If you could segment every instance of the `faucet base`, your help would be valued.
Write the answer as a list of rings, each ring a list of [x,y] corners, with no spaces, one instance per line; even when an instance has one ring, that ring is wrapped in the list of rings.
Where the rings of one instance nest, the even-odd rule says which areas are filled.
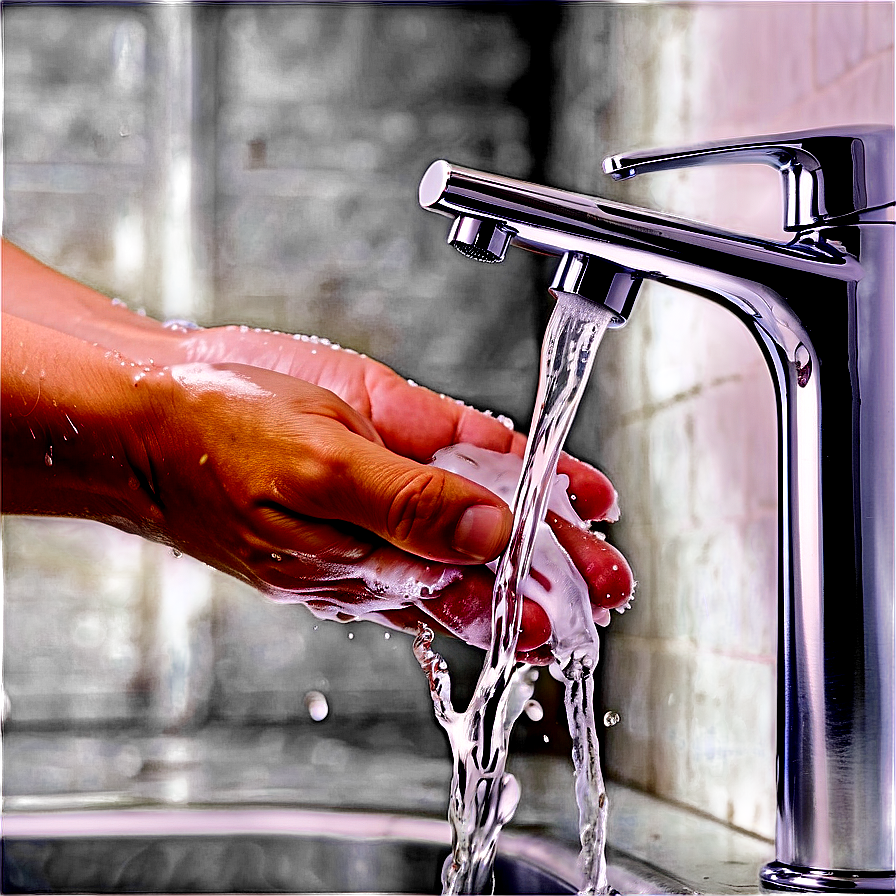
[[[855,872],[822,870],[788,865],[778,862],[773,862],[764,866],[760,873],[760,879],[765,888],[788,891],[878,893],[894,893],[894,871]]]

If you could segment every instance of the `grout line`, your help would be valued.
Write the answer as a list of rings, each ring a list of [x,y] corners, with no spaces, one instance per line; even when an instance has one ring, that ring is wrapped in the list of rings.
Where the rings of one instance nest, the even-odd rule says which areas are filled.
[[[623,646],[651,648],[653,653],[669,657],[687,657],[695,655],[706,655],[747,662],[774,668],[777,660],[775,655],[754,654],[716,650],[701,646],[694,637],[680,637],[672,638],[660,635],[636,635],[625,632],[614,631],[611,638],[618,644],[625,642]]]
[[[853,66],[837,75],[834,79],[823,84],[815,83],[815,88],[813,92],[802,97],[800,101],[794,104],[797,108],[807,101],[822,99],[827,92],[839,90],[845,84],[853,79],[866,77],[872,69],[882,62],[887,62],[888,55],[891,69],[894,52],[894,48],[892,44],[890,46],[871,55],[864,56]]]

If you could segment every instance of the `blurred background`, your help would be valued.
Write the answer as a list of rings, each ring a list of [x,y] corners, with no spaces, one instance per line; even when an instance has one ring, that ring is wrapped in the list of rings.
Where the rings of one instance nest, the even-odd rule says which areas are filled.
[[[546,145],[551,63],[549,42],[532,52],[538,26],[560,20],[556,10],[333,4],[251,6],[174,4],[6,7],[3,11],[5,79],[5,234],[43,260],[152,316],[210,324],[235,323],[320,335],[380,359],[415,381],[525,421],[534,395],[542,298],[527,253],[515,253],[503,283],[446,247],[447,224],[421,211],[415,198],[422,171],[439,155],[525,176],[533,171],[532,132]],[[189,559],[101,526],[67,521],[9,520],[5,524],[5,688],[9,698],[4,783],[6,797],[80,792],[154,799],[219,797],[382,803],[382,789],[402,780],[396,799],[444,812],[450,769],[447,748],[409,638],[374,626],[323,624],[300,606],[280,606]],[[483,655],[445,643],[462,694],[471,687]]]
[[[60,270],[160,319],[239,324],[320,335],[378,358],[419,383],[528,424],[551,270],[528,253],[512,252],[500,267],[472,264],[445,246],[448,221],[419,210],[415,189],[434,158],[609,197],[781,240],[782,201],[775,171],[758,166],[668,172],[614,185],[599,172],[602,157],[622,150],[856,123],[893,123],[893,2],[872,2],[727,3],[179,4],[3,5],[3,227],[5,236]],[[367,625],[320,623],[300,606],[280,606],[183,556],[93,523],[4,519],[4,792],[8,806],[83,801],[284,801],[444,812],[450,771],[447,748],[407,637]],[[774,833],[777,460],[774,393],[759,352],[734,318],[702,299],[651,283],[628,326],[606,337],[569,448],[608,472],[620,491],[623,518],[609,535],[628,555],[640,584],[634,607],[603,636],[601,711],[616,710],[622,721],[606,732],[605,767],[610,778],[767,839]],[[557,683],[542,674],[537,694],[545,716],[521,719],[513,744],[524,793],[521,823],[571,797],[564,727]],[[463,697],[478,673],[481,653],[441,642]]]

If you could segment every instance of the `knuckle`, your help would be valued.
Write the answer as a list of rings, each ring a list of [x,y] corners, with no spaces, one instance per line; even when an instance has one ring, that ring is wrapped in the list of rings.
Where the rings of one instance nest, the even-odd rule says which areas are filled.
[[[444,504],[445,478],[437,470],[424,468],[407,476],[395,492],[390,503],[386,523],[390,537],[402,541],[406,540],[422,526],[426,526],[439,516]]]

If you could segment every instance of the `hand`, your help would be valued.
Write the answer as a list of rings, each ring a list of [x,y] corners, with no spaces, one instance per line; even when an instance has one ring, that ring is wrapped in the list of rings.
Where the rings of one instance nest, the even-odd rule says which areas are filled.
[[[4,431],[3,512],[80,516],[100,520],[174,546],[281,599],[306,601],[315,611],[341,618],[375,615],[389,625],[413,629],[424,618],[482,646],[487,642],[492,576],[481,564],[497,555],[507,541],[510,519],[506,505],[489,492],[461,478],[423,466],[437,449],[461,441],[521,455],[525,439],[492,417],[411,384],[381,364],[321,342],[241,328],[178,331],[129,312],[4,243],[3,260],[5,314],[3,364]],[[620,555],[578,528],[566,533],[556,520],[553,525],[591,587],[596,616],[604,616],[606,595],[631,591],[631,575]],[[615,493],[605,476],[566,456],[559,466],[570,478],[575,508],[584,520],[615,517]],[[539,607],[526,605],[520,651],[537,650],[547,637],[547,621]]]
[[[316,382],[338,393],[377,425],[377,433],[388,448],[423,462],[444,445],[467,441],[495,450],[522,453],[526,440],[493,418],[407,382],[386,367],[354,353],[321,342],[244,328],[193,331],[185,342],[185,356],[195,359],[240,358]],[[422,620],[439,630],[447,630],[478,646],[487,646],[490,635],[490,612],[493,575],[483,567],[435,566],[384,546],[375,550],[364,565],[385,571],[372,584],[380,599],[371,603],[360,576],[347,572],[338,586],[333,582],[305,601],[317,614],[336,619],[371,618],[395,627],[414,631]],[[632,598],[632,573],[621,554],[601,539],[554,516],[550,524],[589,585],[596,622],[607,624],[610,608],[619,607]],[[574,506],[583,519],[614,519],[618,513],[614,490],[604,476],[592,468],[564,455],[559,468],[570,477]],[[524,601],[520,652],[531,662],[548,662],[550,627],[545,613],[536,603]],[[421,600],[418,604],[390,609],[388,595],[406,601],[418,582],[436,595]],[[366,577],[367,592],[372,588],[369,573]],[[280,599],[297,599],[281,593]]]

